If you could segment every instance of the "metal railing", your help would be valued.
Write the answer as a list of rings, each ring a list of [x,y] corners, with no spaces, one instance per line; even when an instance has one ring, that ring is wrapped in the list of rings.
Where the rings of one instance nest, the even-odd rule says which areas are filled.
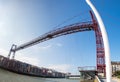
[[[96,67],[94,66],[86,66],[82,67],[78,67],[79,72],[80,71],[91,70],[96,70]]]

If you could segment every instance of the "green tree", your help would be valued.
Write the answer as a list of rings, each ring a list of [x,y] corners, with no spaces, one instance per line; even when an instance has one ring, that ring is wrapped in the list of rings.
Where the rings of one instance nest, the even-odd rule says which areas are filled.
[[[119,78],[120,78],[120,71],[117,71],[113,74],[116,76]]]

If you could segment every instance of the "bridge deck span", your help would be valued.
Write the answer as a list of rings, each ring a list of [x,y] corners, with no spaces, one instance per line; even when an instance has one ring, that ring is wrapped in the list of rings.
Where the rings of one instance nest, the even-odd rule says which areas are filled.
[[[53,38],[57,38],[56,37],[68,34],[79,32],[84,31],[88,31],[93,30],[93,22],[91,21],[87,22],[77,23],[70,25],[62,27],[64,28],[59,28],[44,34],[41,36],[33,40],[19,46],[14,49],[14,51],[17,51],[25,48],[39,43],[49,40]]]

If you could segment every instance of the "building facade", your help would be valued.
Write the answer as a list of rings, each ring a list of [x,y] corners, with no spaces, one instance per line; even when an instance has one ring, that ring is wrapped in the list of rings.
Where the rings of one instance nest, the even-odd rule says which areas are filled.
[[[113,61],[111,62],[112,68],[112,73],[113,75],[116,71],[120,71],[120,62]]]

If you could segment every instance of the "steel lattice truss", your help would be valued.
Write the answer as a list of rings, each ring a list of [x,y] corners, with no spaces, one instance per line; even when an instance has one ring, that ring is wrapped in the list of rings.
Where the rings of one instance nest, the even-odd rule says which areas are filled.
[[[91,30],[95,32],[96,42],[96,53],[97,57],[96,55],[97,59],[96,61],[97,63],[97,67],[96,65],[98,72],[103,73],[104,73],[105,76],[105,59],[104,46],[102,37],[101,32],[99,29],[99,27],[95,18],[94,17],[94,16],[90,10],[91,18],[92,16],[92,21],[77,23],[71,25],[65,26],[61,28],[57,28],[57,29],[51,31],[44,34],[39,37],[32,40],[19,46],[17,46],[13,44],[10,50],[8,57],[10,57],[11,53],[13,53],[13,59],[15,55],[15,52],[26,48],[37,44],[51,39],[61,36],[74,33],[79,32],[87,31],[91,31]]]

